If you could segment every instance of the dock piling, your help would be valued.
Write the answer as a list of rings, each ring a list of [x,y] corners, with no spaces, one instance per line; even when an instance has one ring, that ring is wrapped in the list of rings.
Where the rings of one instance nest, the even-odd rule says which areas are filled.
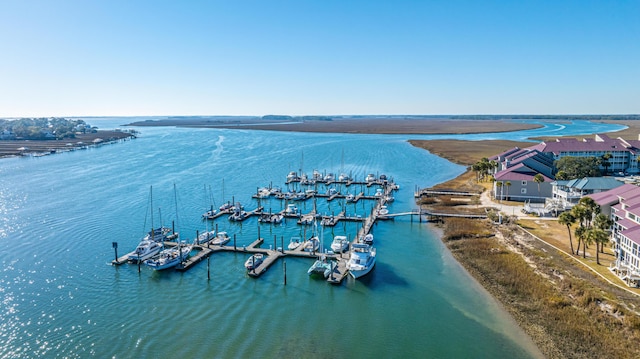
[[[283,259],[283,265],[284,281],[284,282],[285,287],[287,283],[286,268],[286,259]]]
[[[117,254],[118,243],[116,242],[112,242],[112,247],[114,248],[115,254],[115,262],[119,261],[118,260],[118,252]]]

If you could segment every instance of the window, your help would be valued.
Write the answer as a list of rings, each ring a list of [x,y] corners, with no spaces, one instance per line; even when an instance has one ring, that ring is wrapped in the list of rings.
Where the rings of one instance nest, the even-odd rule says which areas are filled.
[[[526,194],[527,193],[527,189],[526,188],[522,188],[521,190],[521,194]]]
[[[522,181],[522,186],[526,186],[527,185],[527,181],[525,180]]]

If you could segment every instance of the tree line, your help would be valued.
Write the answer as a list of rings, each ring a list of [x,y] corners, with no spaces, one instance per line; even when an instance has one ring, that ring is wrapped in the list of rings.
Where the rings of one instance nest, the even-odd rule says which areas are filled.
[[[22,118],[17,120],[0,119],[0,131],[8,131],[14,135],[16,139],[40,140],[51,139],[52,137],[56,139],[75,138],[76,131],[84,133],[97,130],[91,127],[82,119],[75,119],[71,120],[63,118]]]

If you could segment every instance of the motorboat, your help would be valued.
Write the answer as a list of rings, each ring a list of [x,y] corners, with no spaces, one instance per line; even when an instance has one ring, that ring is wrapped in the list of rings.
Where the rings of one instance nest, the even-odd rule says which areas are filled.
[[[303,250],[307,252],[314,252],[318,251],[319,247],[319,240],[317,236],[314,236],[307,240],[303,243]]]
[[[394,201],[395,199],[391,194],[384,196],[384,200],[386,203],[390,203]]]
[[[344,173],[341,173],[338,178],[338,179],[340,182],[344,182],[351,181],[351,177],[348,175]]]
[[[328,173],[328,174],[323,177],[325,178],[323,178],[325,182],[331,182],[335,180],[335,175],[332,173]]]
[[[292,237],[288,245],[288,250],[294,250],[298,248],[302,243],[301,238],[299,237]]]
[[[144,261],[156,255],[161,251],[163,247],[162,242],[158,242],[153,240],[144,239],[136,246],[135,250],[127,255],[129,261],[135,263]]]
[[[335,236],[331,244],[331,248],[334,253],[343,253],[343,252],[348,250],[349,246],[349,241],[346,236]]]
[[[329,276],[334,267],[334,262],[327,259],[325,255],[321,255],[308,270],[308,275],[319,274],[323,275],[325,279]]]
[[[376,249],[367,244],[356,243],[351,246],[351,254],[347,264],[347,268],[351,276],[356,279],[368,274],[373,268],[376,262]]]
[[[159,255],[145,261],[144,263],[155,270],[162,270],[175,267],[189,257],[192,247],[191,245],[181,244],[175,247],[164,249],[159,253]]]
[[[372,234],[370,233],[366,235],[365,235],[363,239],[362,243],[369,245],[372,245],[374,241],[374,238]]]
[[[295,204],[288,204],[286,209],[285,210],[285,214],[288,215],[296,215],[300,212]]]
[[[218,232],[214,238],[209,242],[213,245],[218,245],[222,246],[230,241],[230,237],[227,232]]]
[[[377,181],[376,180],[376,176],[373,174],[368,174],[366,177],[365,181],[369,183]]]
[[[383,189],[378,188],[375,193],[374,196],[380,198],[378,197],[383,197],[384,193]]]
[[[382,205],[378,211],[378,215],[383,216],[385,216],[389,214],[389,211],[387,207],[388,206]]]
[[[347,202],[354,202],[355,200],[355,195],[351,193],[350,193],[345,196],[346,203]]]
[[[271,190],[268,188],[264,187],[259,189],[258,190],[255,196],[257,198],[267,198],[271,196],[272,194]]]
[[[229,216],[229,220],[234,221],[243,221],[249,217],[250,216],[248,212],[244,211],[244,207],[238,202],[233,206],[233,213]]]
[[[338,194],[339,194],[338,190],[335,188],[332,187],[327,190],[326,195],[331,196]]]
[[[313,172],[312,177],[314,181],[321,181],[323,177],[321,173],[317,170],[313,170]]]
[[[264,254],[260,253],[257,253],[253,255],[248,259],[247,260],[244,265],[247,270],[252,271],[250,270],[255,270],[264,260]]]
[[[213,231],[206,231],[202,233],[200,233],[194,241],[194,244],[198,245],[205,244],[215,238],[215,231],[211,230]]]

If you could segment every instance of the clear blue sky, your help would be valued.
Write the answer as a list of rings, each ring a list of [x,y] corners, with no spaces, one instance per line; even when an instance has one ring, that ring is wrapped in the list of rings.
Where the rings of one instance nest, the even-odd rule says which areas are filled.
[[[513,1],[478,1],[270,0],[187,1],[89,0],[67,1],[0,0],[0,117],[24,116],[155,115],[389,114],[640,114],[640,1],[559,1],[555,0]]]

